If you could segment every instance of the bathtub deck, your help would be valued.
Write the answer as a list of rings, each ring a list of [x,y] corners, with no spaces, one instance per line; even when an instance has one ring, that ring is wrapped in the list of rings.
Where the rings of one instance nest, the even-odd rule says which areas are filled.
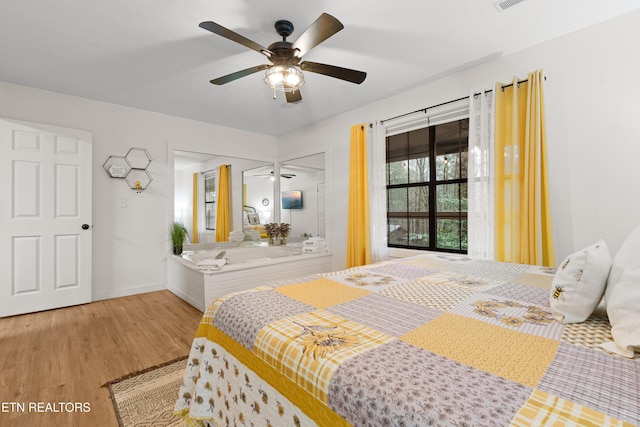
[[[168,289],[182,299],[203,312],[210,303],[217,298],[228,293],[250,289],[277,280],[292,279],[316,273],[329,272],[332,268],[332,257],[330,253],[305,254],[268,260],[262,260],[258,263],[248,263],[243,265],[227,266],[217,272],[205,273],[195,268],[193,264],[180,257],[171,255],[168,259]]]

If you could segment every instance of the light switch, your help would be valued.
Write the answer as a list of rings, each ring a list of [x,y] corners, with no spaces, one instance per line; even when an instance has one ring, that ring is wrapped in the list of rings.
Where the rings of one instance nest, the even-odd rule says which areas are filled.
[[[125,197],[121,197],[119,201],[119,205],[117,205],[121,208],[126,208],[127,206],[127,198]]]

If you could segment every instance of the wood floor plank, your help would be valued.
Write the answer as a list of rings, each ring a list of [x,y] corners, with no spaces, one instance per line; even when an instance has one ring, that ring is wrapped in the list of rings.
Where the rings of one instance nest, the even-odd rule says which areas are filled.
[[[15,427],[30,426],[118,426],[108,389],[102,385],[119,377],[187,355],[202,313],[167,290],[95,302],[83,305],[0,319],[0,426]],[[29,406],[40,402],[44,405],[71,402],[88,403],[90,411],[69,413],[29,411]],[[20,404],[26,409],[21,411]]]

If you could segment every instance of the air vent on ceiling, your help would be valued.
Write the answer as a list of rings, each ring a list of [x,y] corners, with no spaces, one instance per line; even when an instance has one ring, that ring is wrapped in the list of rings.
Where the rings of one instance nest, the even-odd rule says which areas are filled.
[[[503,0],[495,3],[494,2],[494,6],[498,9],[499,12],[503,12],[512,7],[524,1],[525,0]]]

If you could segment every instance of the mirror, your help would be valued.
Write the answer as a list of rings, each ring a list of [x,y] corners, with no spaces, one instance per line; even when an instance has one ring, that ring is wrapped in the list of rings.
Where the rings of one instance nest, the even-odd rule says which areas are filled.
[[[243,231],[254,230],[259,232],[263,238],[266,237],[263,226],[268,223],[275,222],[274,213],[274,168],[272,164],[268,164],[243,171]]]
[[[216,177],[219,166],[225,164],[231,166],[229,178],[230,191],[231,223],[230,230],[243,230],[246,217],[244,207],[245,194],[265,194],[271,201],[273,197],[273,182],[267,178],[250,182],[245,181],[245,172],[265,169],[273,170],[273,164],[265,161],[230,157],[213,154],[180,150],[174,150],[174,221],[180,221],[186,226],[191,242],[195,243],[193,229],[194,195],[194,173],[197,180],[196,202],[197,222],[197,243],[210,243],[215,242],[215,222],[217,187]],[[273,203],[266,206],[261,206],[264,218],[273,218]],[[251,188],[255,185],[256,189]]]
[[[305,238],[315,236],[325,237],[325,153],[318,153],[285,161],[280,164],[280,196],[281,206],[280,221],[291,224],[291,238]]]

